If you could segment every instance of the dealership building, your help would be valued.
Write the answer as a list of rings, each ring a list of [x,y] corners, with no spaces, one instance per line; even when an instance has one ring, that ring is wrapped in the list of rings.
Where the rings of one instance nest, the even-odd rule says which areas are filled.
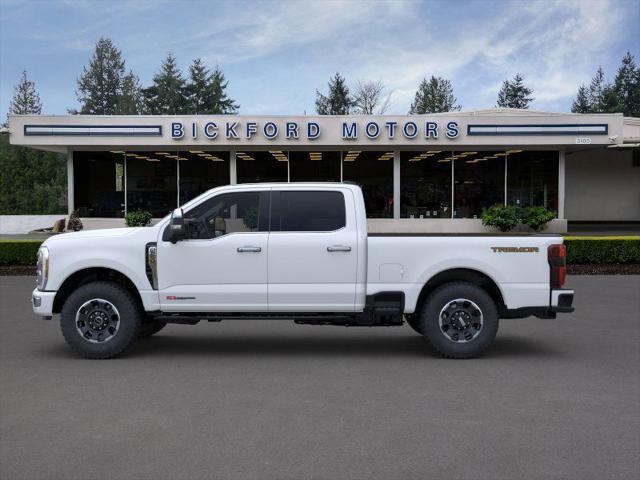
[[[68,211],[76,210],[89,227],[122,225],[125,212],[147,210],[158,218],[210,188],[230,184],[265,182],[354,182],[363,188],[371,230],[395,232],[483,232],[480,218],[483,208],[496,204],[541,205],[558,213],[548,230],[561,233],[567,230],[567,222],[640,223],[640,118],[626,118],[621,114],[566,114],[506,109],[405,116],[250,116],[239,115],[153,116],[10,116],[9,123],[11,144],[62,153],[68,158]]]

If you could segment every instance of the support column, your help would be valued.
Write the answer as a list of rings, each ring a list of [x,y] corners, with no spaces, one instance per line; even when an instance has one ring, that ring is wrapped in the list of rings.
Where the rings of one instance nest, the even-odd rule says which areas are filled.
[[[75,209],[74,175],[73,151],[69,148],[67,151],[67,180],[68,212],[69,216]]]
[[[400,161],[400,151],[395,150],[393,160],[394,161],[393,166],[393,219],[400,219],[400,184],[401,186],[400,178],[401,174]]]
[[[559,152],[559,160],[558,183],[558,219],[565,219],[565,154],[565,149],[561,149]]]
[[[180,161],[179,159],[175,159],[176,163],[176,186],[177,190],[176,203],[176,207],[179,208],[180,206]]]
[[[236,185],[237,183],[237,179],[236,158],[236,152],[237,151],[234,150],[230,151],[230,185]]]

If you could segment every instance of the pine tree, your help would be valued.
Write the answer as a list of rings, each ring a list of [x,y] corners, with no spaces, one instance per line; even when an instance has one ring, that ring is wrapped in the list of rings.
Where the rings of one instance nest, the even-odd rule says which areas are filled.
[[[236,114],[240,106],[236,102],[227,96],[226,91],[228,84],[222,71],[221,71],[217,65],[208,82],[208,90],[210,93],[208,109],[206,113],[219,114]]]
[[[527,109],[534,98],[530,96],[533,92],[533,90],[525,86],[523,81],[524,79],[519,73],[514,76],[513,81],[506,80],[503,82],[502,87],[498,95],[497,106],[504,108]]]
[[[218,65],[211,74],[204,64],[200,59],[195,59],[189,69],[190,77],[186,89],[189,111],[193,114],[232,114],[237,113],[239,106],[231,99],[227,97],[226,90],[228,83]]]
[[[111,115],[117,113],[117,104],[121,91],[123,78],[125,74],[125,64],[120,50],[116,48],[112,41],[107,38],[100,38],[96,45],[95,50],[88,67],[83,67],[83,73],[77,81],[78,85],[77,98],[81,105],[80,113],[86,114]]]
[[[65,212],[66,172],[66,157],[60,154],[9,145],[9,135],[0,135],[0,214],[49,214]],[[42,106],[33,82],[29,81],[24,71],[10,103],[9,113],[14,114],[41,114]]]
[[[604,113],[604,101],[603,96],[606,86],[604,73],[601,65],[597,70],[589,85],[589,102],[591,106],[591,113]]]
[[[591,113],[591,106],[588,89],[583,85],[581,85],[578,90],[576,98],[572,103],[571,112],[574,113]]]
[[[138,77],[130,71],[122,80],[121,91],[117,101],[116,112],[123,115],[138,115],[144,113],[144,100]]]
[[[613,84],[621,109],[625,116],[640,117],[640,70],[636,65],[633,55],[628,51],[622,61]]]
[[[440,77],[431,76],[429,80],[425,78],[421,81],[410,109],[409,114],[422,114],[442,112],[456,111],[460,110],[461,106],[456,104],[457,100],[453,93],[453,88],[450,81]]]
[[[170,115],[188,113],[188,105],[185,88],[185,82],[179,69],[175,58],[170,52],[163,62],[159,73],[154,76],[152,86],[142,91],[145,97],[147,110],[152,114],[166,114]]]
[[[206,111],[208,106],[208,96],[209,71],[199,57],[192,62],[189,68],[189,74],[190,78],[188,83],[185,88],[185,91],[189,106],[190,113],[194,114],[211,113]]]
[[[33,114],[41,114],[42,108],[41,102],[33,81],[28,80],[26,70],[23,70],[19,83],[14,90],[14,95],[10,103],[9,109],[9,113],[18,115]]]
[[[345,115],[350,114],[355,101],[351,98],[345,79],[337,72],[334,77],[329,80],[329,91],[327,97],[316,89],[316,110],[319,115]]]

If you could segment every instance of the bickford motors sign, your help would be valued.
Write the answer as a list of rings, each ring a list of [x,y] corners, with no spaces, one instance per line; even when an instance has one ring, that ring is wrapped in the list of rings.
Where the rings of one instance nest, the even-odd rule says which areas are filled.
[[[177,121],[171,123],[171,138],[175,140],[188,139],[196,140],[202,137],[212,141],[221,138],[229,140],[240,139],[250,140],[258,136],[270,141],[281,140],[297,140],[303,138],[311,141],[321,138],[323,129],[319,122],[311,121],[286,121],[282,122],[268,121],[263,123],[255,121],[228,121],[224,122],[204,121],[181,122]],[[418,138],[431,139],[435,140],[443,136],[449,139],[455,139],[459,136],[460,130],[458,123],[454,121],[448,121],[443,126],[434,121],[419,121],[409,120],[400,122],[399,121],[369,121],[362,123],[354,121],[346,121],[336,122],[330,127],[339,128],[339,132],[331,132],[333,138],[338,133],[341,140],[356,140],[363,136],[371,140],[382,138],[389,140],[393,140],[399,137],[410,140]]]

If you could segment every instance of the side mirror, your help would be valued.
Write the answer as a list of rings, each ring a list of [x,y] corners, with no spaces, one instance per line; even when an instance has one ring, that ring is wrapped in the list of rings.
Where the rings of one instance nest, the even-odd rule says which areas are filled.
[[[169,241],[174,244],[181,240],[185,239],[185,225],[182,208],[178,208],[173,211],[170,219],[169,230]]]

